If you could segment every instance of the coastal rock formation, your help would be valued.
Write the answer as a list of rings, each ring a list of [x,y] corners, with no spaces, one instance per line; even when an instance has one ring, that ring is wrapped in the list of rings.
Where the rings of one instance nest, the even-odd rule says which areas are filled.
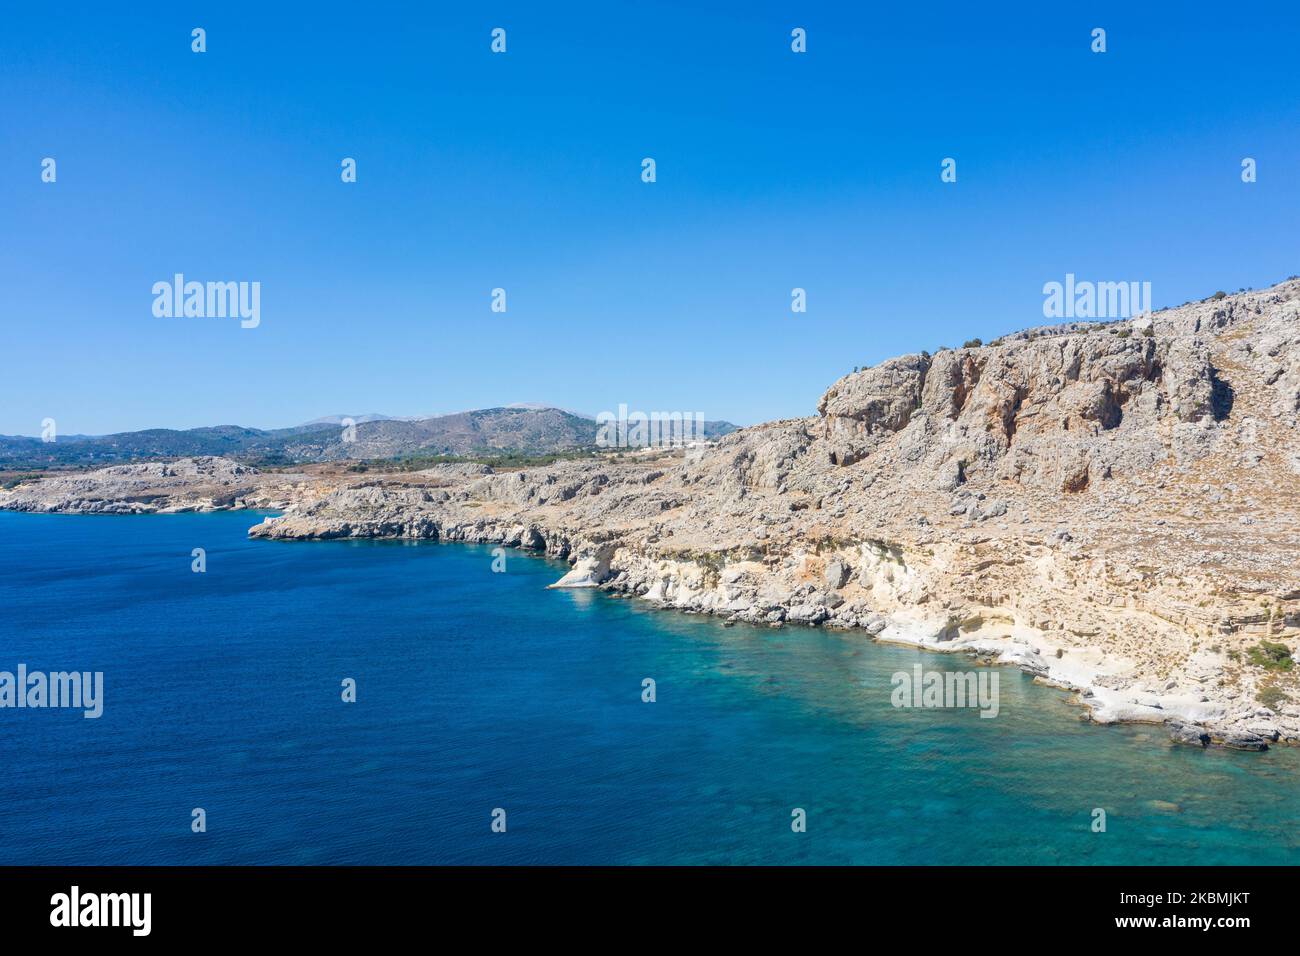
[[[568,560],[573,567],[555,586],[601,588],[679,609],[764,625],[804,624],[856,629],[876,639],[969,653],[1023,668],[1048,684],[1073,689],[1092,720],[1165,723],[1178,743],[1262,749],[1275,742],[1300,743],[1300,674],[1289,667],[1300,637],[1300,498],[1300,281],[1209,300],[1127,321],[1035,328],[984,346],[905,356],[843,377],[824,392],[814,417],[755,425],[684,453],[627,453],[511,471],[453,465],[397,475],[234,473],[213,461],[130,467],[195,470],[193,477],[106,471],[27,482],[0,496],[0,507],[82,511],[251,506],[283,508],[249,532],[263,539],[398,537],[507,544]]]
[[[200,457],[173,461],[114,466],[91,472],[55,472],[38,481],[24,483],[13,493],[0,492],[0,506],[10,510],[52,513],[123,514],[163,513],[248,508],[285,508],[294,497],[288,489],[273,487],[284,482],[269,482],[266,476],[245,465],[219,457]]]

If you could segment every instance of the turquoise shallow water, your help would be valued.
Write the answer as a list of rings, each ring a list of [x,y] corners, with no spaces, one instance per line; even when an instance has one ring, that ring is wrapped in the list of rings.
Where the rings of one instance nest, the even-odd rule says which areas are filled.
[[[1300,752],[1280,749],[1261,755],[1172,747],[1160,728],[1087,726],[1063,695],[1000,667],[1001,714],[990,721],[973,710],[904,710],[890,706],[891,675],[921,661],[930,669],[972,669],[973,663],[823,630],[734,627],[595,593],[545,590],[565,566],[511,552],[506,574],[492,574],[488,547],[390,542],[272,543],[246,539],[253,513],[131,517],[0,515],[0,670],[103,670],[106,710],[98,721],[65,710],[0,710],[0,864],[18,863],[756,863],[1157,864],[1292,863],[1300,857]],[[357,679],[358,703],[341,703],[340,680]],[[190,832],[193,807],[207,810],[208,833]],[[194,547],[207,549],[207,573],[189,570]],[[807,833],[791,832],[791,809],[807,811]],[[657,680],[657,703],[640,701],[645,676]],[[490,832],[491,812],[507,811],[507,833]],[[1089,828],[1097,806],[1107,811],[1106,833]]]

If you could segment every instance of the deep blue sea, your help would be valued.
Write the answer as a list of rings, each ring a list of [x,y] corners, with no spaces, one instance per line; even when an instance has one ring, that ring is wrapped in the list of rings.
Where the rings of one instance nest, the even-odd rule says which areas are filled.
[[[1063,694],[1000,667],[1001,713],[993,720],[970,710],[904,710],[890,706],[891,675],[918,662],[937,669],[976,665],[828,630],[735,627],[596,593],[546,590],[566,566],[509,552],[506,573],[492,573],[490,548],[432,543],[249,541],[244,534],[262,515],[247,513],[134,517],[0,514],[0,669],[104,671],[104,714],[90,721],[77,710],[0,710],[0,864],[709,864],[1292,863],[1300,859],[1300,752],[1279,748],[1263,755],[1173,747],[1160,728],[1088,726]],[[192,809],[206,810],[207,833],[191,832]],[[190,570],[195,547],[206,548],[207,572]],[[341,701],[342,679],[356,680],[357,702]],[[791,831],[792,809],[806,810],[807,832]],[[493,809],[506,810],[506,833],[491,832]],[[1106,833],[1091,831],[1094,807],[1106,810]],[[645,677],[656,680],[657,702],[641,702]]]

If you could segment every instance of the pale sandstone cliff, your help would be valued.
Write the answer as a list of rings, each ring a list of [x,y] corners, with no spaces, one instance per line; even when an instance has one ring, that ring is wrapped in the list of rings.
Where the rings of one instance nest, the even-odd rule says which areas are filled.
[[[840,379],[822,396],[817,416],[752,427],[676,458],[637,455],[500,473],[482,467],[446,466],[415,474],[318,479],[291,475],[225,474],[231,463],[147,465],[222,473],[194,479],[138,474],[122,485],[122,469],[24,484],[0,499],[0,506],[30,510],[172,510],[190,507],[287,507],[249,532],[263,538],[404,537],[500,543],[568,558],[574,569],[559,583],[632,593],[665,605],[750,622],[863,628],[880,638],[971,652],[1022,666],[1048,681],[1078,689],[1093,719],[1167,722],[1176,740],[1260,749],[1268,741],[1300,742],[1300,687],[1296,672],[1267,670],[1250,662],[1248,651],[1263,639],[1297,649],[1300,632],[1300,501],[1300,279],[1106,326],[1073,325],[1018,333],[990,346],[905,356]]]

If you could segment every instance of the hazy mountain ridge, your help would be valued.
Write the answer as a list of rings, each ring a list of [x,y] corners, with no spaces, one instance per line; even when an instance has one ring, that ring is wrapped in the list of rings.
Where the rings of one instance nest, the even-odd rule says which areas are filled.
[[[594,419],[555,408],[520,405],[468,411],[422,419],[355,417],[352,431],[345,431],[341,421],[347,416],[331,416],[299,426],[270,430],[231,425],[184,429],[152,429],[99,436],[58,436],[53,443],[26,436],[0,436],[0,469],[32,469],[104,465],[183,457],[214,456],[261,464],[301,464],[321,461],[488,454],[542,455],[595,447],[599,427]],[[705,435],[716,438],[737,429],[729,422],[705,422]]]

